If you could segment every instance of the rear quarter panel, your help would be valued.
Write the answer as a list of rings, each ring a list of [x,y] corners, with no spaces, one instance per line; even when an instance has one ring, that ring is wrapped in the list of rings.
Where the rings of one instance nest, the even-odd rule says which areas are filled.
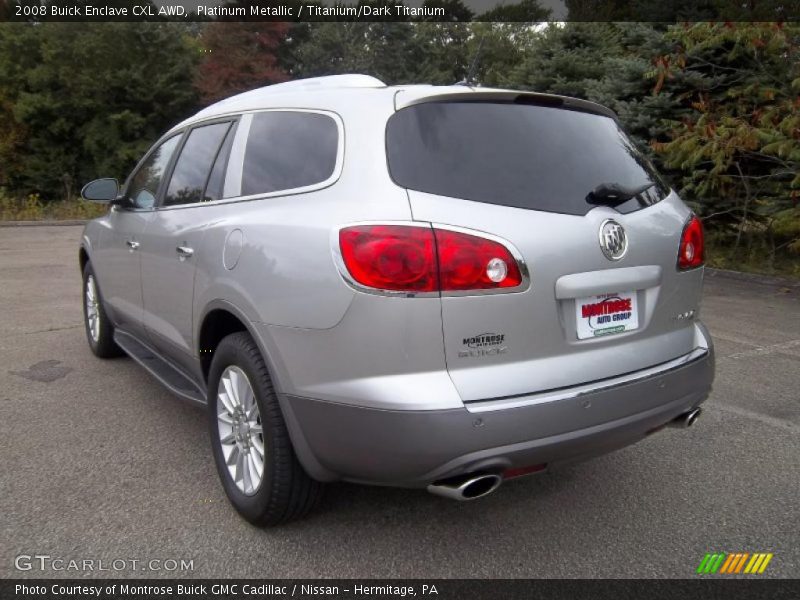
[[[307,193],[282,195],[239,201],[235,199],[208,203],[203,212],[208,224],[195,280],[195,309],[198,315],[209,302],[222,298],[241,307],[250,320],[279,326],[318,329],[332,328],[341,320],[353,297],[353,290],[343,282],[334,264],[330,243],[331,230],[344,223],[372,219],[408,219],[410,215],[406,193],[392,184],[386,171],[382,136],[374,126],[374,122],[384,122],[391,105],[385,102],[349,106],[344,102],[330,111],[340,116],[344,125],[344,159],[339,179],[327,188]],[[234,230],[241,231],[241,253],[234,268],[226,268],[223,259],[226,243]]]
[[[203,210],[208,224],[197,266],[194,297],[195,341],[207,310],[225,303],[235,306],[252,324],[272,364],[282,392],[354,404],[420,407],[428,402],[461,405],[447,374],[442,343],[440,303],[438,298],[418,299],[389,298],[356,291],[344,281],[335,264],[331,245],[332,233],[343,225],[365,221],[408,221],[411,217],[407,193],[390,180],[386,165],[384,142],[384,123],[394,109],[388,92],[384,102],[343,102],[334,109],[343,120],[345,136],[344,159],[340,178],[328,188],[308,193],[242,201],[211,202]],[[240,230],[243,248],[234,269],[223,260],[229,235]],[[410,385],[415,376],[420,385]]]

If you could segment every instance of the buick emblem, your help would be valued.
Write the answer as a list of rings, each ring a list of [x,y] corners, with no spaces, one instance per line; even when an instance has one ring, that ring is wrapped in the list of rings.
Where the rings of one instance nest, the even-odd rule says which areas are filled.
[[[614,220],[608,219],[601,224],[599,232],[599,241],[601,249],[606,258],[614,261],[619,260],[626,254],[628,247],[627,238],[623,227]]]

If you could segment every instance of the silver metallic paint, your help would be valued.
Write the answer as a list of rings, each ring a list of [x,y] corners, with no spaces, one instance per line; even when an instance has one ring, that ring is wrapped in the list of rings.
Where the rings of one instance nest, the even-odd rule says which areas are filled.
[[[229,311],[243,322],[266,358],[296,452],[307,471],[320,480],[347,479],[395,485],[425,485],[435,479],[489,466],[496,468],[579,458],[624,445],[704,401],[713,379],[713,345],[700,322],[675,316],[698,310],[703,269],[678,273],[674,266],[678,239],[690,212],[674,193],[658,204],[627,215],[599,206],[583,217],[521,210],[408,191],[392,183],[386,166],[384,126],[396,107],[445,98],[511,98],[516,92],[418,86],[388,88],[370,78],[336,79],[336,87],[294,85],[251,92],[212,106],[174,128],[169,134],[203,121],[261,110],[296,109],[330,113],[341,127],[341,151],[335,179],[318,188],[143,211],[116,208],[86,225],[83,246],[93,264],[111,319],[119,329],[144,340],[158,340],[159,349],[204,387],[197,340],[204,320],[213,310]],[[411,299],[364,293],[345,283],[331,251],[331,234],[344,224],[372,221],[422,222],[493,234],[513,246],[533,274],[529,288],[517,293]],[[574,298],[611,291],[620,286],[638,290],[640,330],[602,339],[576,340]],[[582,383],[649,369],[707,346],[708,356],[671,372],[546,402],[530,401],[550,389],[580,387]],[[597,246],[597,227],[608,217],[621,222],[629,236],[630,250],[618,263],[609,263]],[[487,331],[507,333],[508,353],[476,359],[458,359],[461,338]],[[244,241],[235,270],[227,269],[223,258],[229,233],[241,229]],[[517,396],[516,405],[491,404],[483,399]],[[183,244],[193,248],[194,254],[181,260],[174,249]],[[233,187],[240,164],[229,165]],[[139,241],[139,250],[130,251],[125,240]],[[486,426],[473,427],[478,411]]]

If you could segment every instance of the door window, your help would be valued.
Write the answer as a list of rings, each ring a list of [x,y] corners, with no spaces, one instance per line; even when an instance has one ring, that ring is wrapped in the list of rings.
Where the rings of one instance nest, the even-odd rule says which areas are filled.
[[[207,186],[215,161],[221,153],[220,149],[231,126],[231,122],[223,122],[197,127],[191,130],[176,162],[164,200],[162,205],[167,206],[202,202],[211,199],[215,199],[219,196],[214,192],[211,197],[205,194]]]
[[[154,206],[159,187],[173,154],[181,138],[180,133],[168,139],[153,151],[132,177],[128,186],[126,195],[129,201],[137,208],[150,208]]]

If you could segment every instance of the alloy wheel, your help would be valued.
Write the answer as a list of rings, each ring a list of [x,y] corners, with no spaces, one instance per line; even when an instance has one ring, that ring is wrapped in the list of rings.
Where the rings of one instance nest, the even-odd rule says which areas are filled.
[[[92,339],[96,344],[99,340],[100,334],[100,324],[99,305],[97,289],[93,275],[89,275],[86,282],[86,315],[90,334]]]
[[[253,389],[244,371],[235,366],[229,366],[223,372],[219,382],[217,394],[217,420],[221,449],[230,475],[239,490],[246,495],[254,495],[258,490],[262,482],[264,472],[265,450],[263,431],[260,414]]]

